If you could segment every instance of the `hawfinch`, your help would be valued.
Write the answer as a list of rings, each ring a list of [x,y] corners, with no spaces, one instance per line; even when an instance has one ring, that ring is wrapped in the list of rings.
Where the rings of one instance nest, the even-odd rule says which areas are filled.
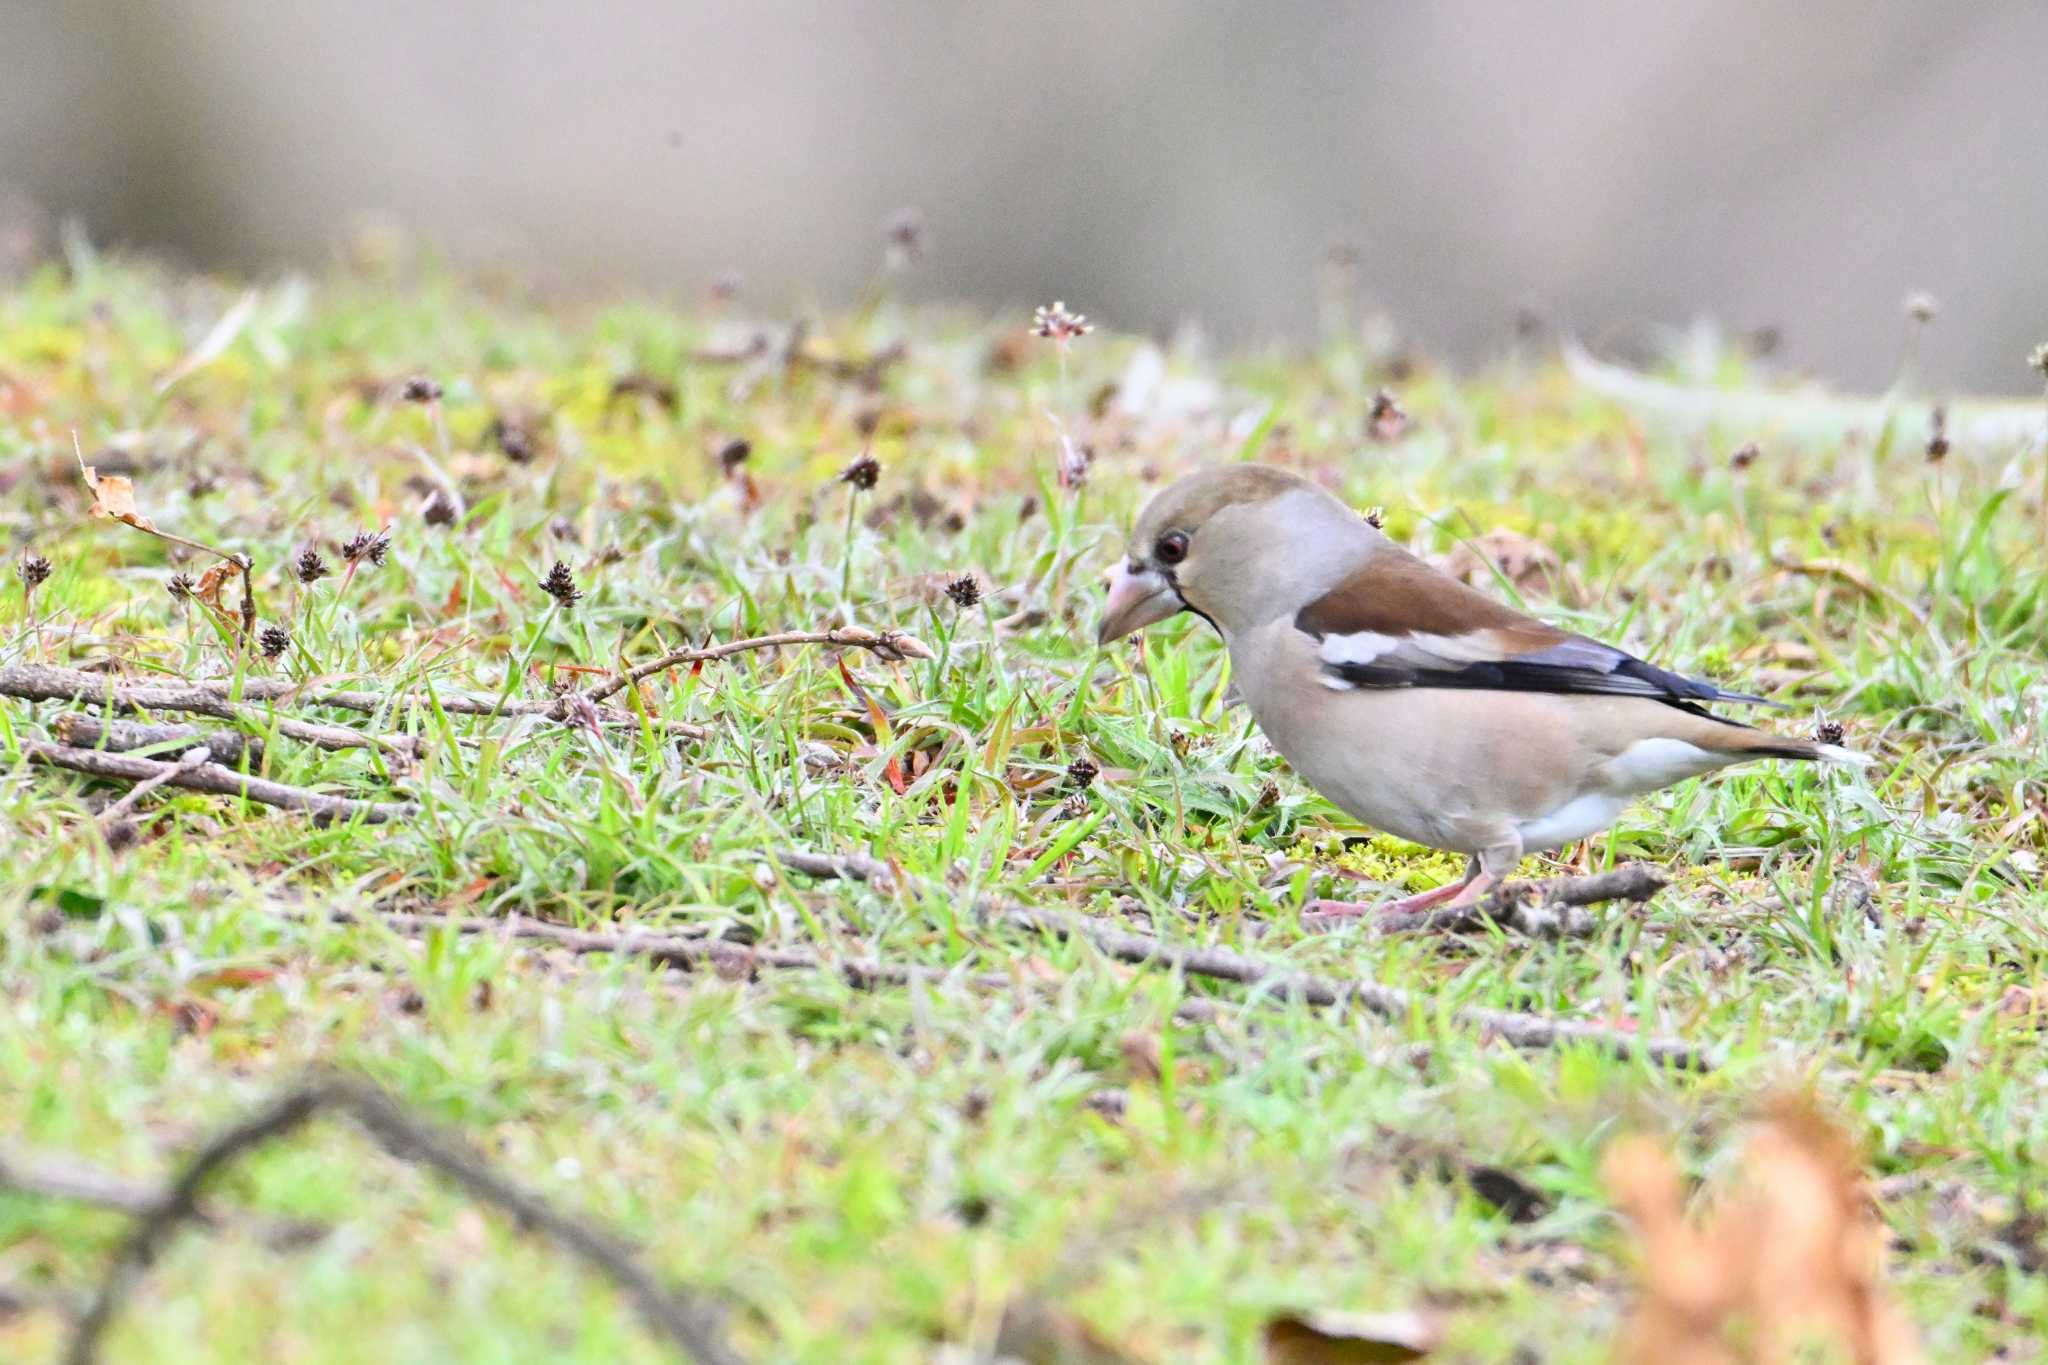
[[[1429,567],[1320,487],[1292,473],[1247,463],[1191,474],[1162,491],[1146,507],[1110,582],[1098,639],[1105,643],[1187,610],[1218,629],[1230,655],[1236,686],[1265,735],[1304,778],[1351,816],[1406,840],[1471,856],[1464,880],[1398,903],[1404,910],[1444,901],[1467,906],[1511,872],[1525,853],[1549,850],[1605,829],[1637,797],[1728,765],[1763,757],[1859,764],[1869,761],[1837,745],[1772,734],[1709,712],[1707,704],[1761,702],[1655,666],[1615,648],[1543,623]],[[1317,903],[1340,914],[1364,907]]]

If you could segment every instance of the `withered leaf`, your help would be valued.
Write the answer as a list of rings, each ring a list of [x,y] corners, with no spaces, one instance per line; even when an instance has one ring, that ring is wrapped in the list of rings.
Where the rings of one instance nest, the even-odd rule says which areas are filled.
[[[1849,1141],[1804,1099],[1775,1100],[1746,1147],[1740,1184],[1705,1221],[1686,1218],[1678,1172],[1659,1144],[1644,1138],[1623,1139],[1610,1151],[1603,1168],[1617,1204],[1635,1225],[1642,1252],[1638,1301],[1620,1342],[1617,1360],[1635,1365],[1737,1365],[1741,1362],[1784,1359],[1817,1334],[1834,1339],[1858,1365],[1918,1365],[1922,1358],[1913,1328],[1879,1283],[1884,1236]]]
[[[221,595],[224,586],[230,578],[238,572],[238,567],[229,561],[223,560],[210,567],[202,574],[193,590],[193,595],[207,605],[217,610],[223,610]]]
[[[95,466],[82,466],[83,477],[94,498],[90,514],[97,518],[117,520],[145,531],[156,531],[154,523],[140,514],[136,506],[134,485],[128,477],[117,475],[99,475]]]
[[[1441,1339],[1441,1327],[1431,1316],[1418,1312],[1356,1313],[1317,1311],[1279,1315],[1268,1321],[1263,1334],[1266,1360],[1272,1365],[1378,1365],[1382,1362],[1404,1362],[1422,1359],[1435,1349]]]

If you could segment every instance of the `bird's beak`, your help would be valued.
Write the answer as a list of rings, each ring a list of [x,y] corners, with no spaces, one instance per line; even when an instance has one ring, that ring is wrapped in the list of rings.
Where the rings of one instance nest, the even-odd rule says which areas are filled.
[[[1127,561],[1118,563],[1109,576],[1108,591],[1098,632],[1098,643],[1106,643],[1177,614],[1186,607],[1180,595],[1161,573],[1153,569],[1135,569]]]

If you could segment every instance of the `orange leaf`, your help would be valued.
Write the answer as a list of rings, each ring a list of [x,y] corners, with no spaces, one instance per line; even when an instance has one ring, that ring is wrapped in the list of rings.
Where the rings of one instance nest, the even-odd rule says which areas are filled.
[[[223,560],[204,571],[194,588],[193,595],[217,611],[222,610],[221,595],[223,587],[229,578],[238,571],[233,563]]]
[[[100,476],[94,466],[82,466],[83,477],[94,498],[91,515],[98,518],[118,520],[145,531],[155,531],[154,523],[139,513],[136,507],[134,486],[129,478],[117,475]]]
[[[886,715],[864,686],[852,674],[842,653],[838,660],[839,669],[848,686],[865,707],[875,729],[878,745],[889,744],[891,734]],[[885,777],[896,794],[903,795],[907,789],[907,783],[900,762],[893,754],[885,764]]]

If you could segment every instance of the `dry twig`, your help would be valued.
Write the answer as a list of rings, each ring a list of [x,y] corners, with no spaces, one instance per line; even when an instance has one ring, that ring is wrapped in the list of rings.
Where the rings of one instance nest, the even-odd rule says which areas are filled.
[[[319,1076],[284,1092],[217,1135],[197,1152],[171,1186],[142,1211],[85,1313],[76,1325],[65,1356],[70,1365],[90,1365],[99,1358],[100,1342],[113,1317],[181,1225],[199,1217],[198,1198],[212,1178],[246,1153],[294,1131],[325,1108],[347,1114],[393,1157],[433,1169],[471,1197],[501,1210],[523,1229],[536,1231],[587,1261],[617,1283],[651,1328],[690,1358],[716,1365],[739,1365],[739,1357],[724,1342],[713,1307],[695,1294],[665,1286],[639,1262],[631,1249],[605,1229],[560,1212],[541,1197],[494,1171],[473,1151],[406,1112],[384,1092],[361,1080]]]
[[[81,712],[65,712],[54,718],[51,727],[61,741],[78,747],[127,752],[163,746],[204,746],[214,762],[238,768],[247,757],[251,768],[260,768],[265,754],[261,742],[237,730],[209,730],[195,725],[161,724],[99,719]]]
[[[323,821],[360,818],[373,824],[416,814],[418,806],[409,802],[385,803],[324,794],[244,774],[209,762],[188,768],[156,760],[23,738],[18,741],[23,754],[30,761],[121,781],[148,782],[155,780],[191,790],[239,797],[269,806],[306,812]]]
[[[985,900],[975,907],[983,919],[1060,936],[1085,939],[1113,958],[1138,965],[1162,966],[1188,974],[1232,981],[1283,998],[1325,1007],[1356,1004],[1386,1018],[1403,1018],[1422,1006],[1412,994],[1366,980],[1336,981],[1221,949],[1186,948],[1167,944],[1152,936],[1121,930],[1078,915]],[[1592,1043],[1620,1056],[1637,1055],[1682,1069],[1705,1071],[1713,1065],[1703,1051],[1681,1040],[1641,1038],[1608,1026],[1466,1005],[1450,1008],[1453,1017],[1521,1047],[1557,1046],[1577,1042]],[[886,888],[904,883],[885,863],[862,855],[822,855],[789,849],[773,856],[786,867],[816,877],[867,881]]]
[[[853,626],[823,631],[794,631],[695,648],[678,650],[611,676],[589,688],[584,694],[592,703],[602,701],[652,675],[682,665],[719,659],[744,652],[807,644],[825,644],[869,649],[885,660],[928,659],[935,657],[929,647],[914,637],[895,630],[874,631],[864,627]]]
[[[750,977],[762,970],[815,970],[836,974],[857,990],[955,980],[977,991],[1000,992],[1013,989],[1019,983],[1010,976],[994,972],[954,976],[950,973],[884,962],[878,958],[831,959],[806,951],[744,944],[728,938],[632,930],[616,933],[592,932],[516,915],[499,918],[460,917],[402,912],[382,912],[367,920],[407,934],[449,930],[459,934],[541,942],[580,954],[601,953],[640,958],[686,970],[707,964],[724,975]],[[1190,1000],[1177,1009],[1175,1016],[1185,1022],[1211,1022],[1221,1013],[1213,1001]],[[339,909],[329,916],[335,923],[364,923],[366,917]]]
[[[568,713],[563,699],[519,702],[472,694],[411,692],[392,694],[334,688],[270,678],[244,678],[238,686],[227,682],[136,683],[84,671],[31,665],[0,666],[0,694],[31,700],[68,700],[142,710],[168,710],[209,715],[263,729],[271,718],[243,702],[326,707],[380,717],[437,705],[446,713],[468,715],[538,715],[561,721]],[[421,740],[411,735],[367,735],[346,728],[277,717],[279,733],[328,748],[377,747],[413,755],[421,751]],[[707,738],[709,730],[682,722],[650,718],[648,723],[669,734],[692,739]],[[606,725],[639,726],[641,717],[623,711],[599,710],[598,720]]]
[[[325,703],[373,714],[384,708],[370,693],[310,694],[302,699],[298,685],[274,679],[246,678],[239,690],[224,682],[136,683],[81,670],[34,665],[0,666],[0,694],[28,700],[73,701],[139,711],[171,711],[202,715],[232,722],[247,730],[264,731],[274,724],[280,735],[333,751],[372,747],[413,758],[425,751],[420,737],[402,734],[379,735],[269,713],[244,702],[292,703],[303,699],[319,704],[324,696],[362,697],[366,704]],[[97,739],[80,738],[80,744],[97,744]]]

